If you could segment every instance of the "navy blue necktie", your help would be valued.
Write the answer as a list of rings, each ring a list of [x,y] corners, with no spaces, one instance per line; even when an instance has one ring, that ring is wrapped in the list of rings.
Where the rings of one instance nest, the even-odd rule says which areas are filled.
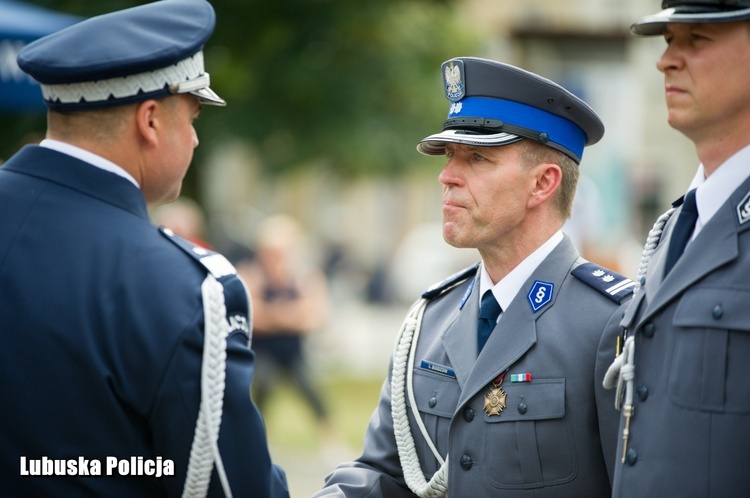
[[[478,351],[480,353],[497,323],[498,316],[503,311],[495,298],[491,290],[487,290],[484,294],[481,301],[478,324]]]
[[[679,215],[670,239],[667,255],[664,275],[666,276],[683,253],[689,239],[693,232],[698,215],[695,196],[695,189],[691,189],[685,196],[681,211]]]

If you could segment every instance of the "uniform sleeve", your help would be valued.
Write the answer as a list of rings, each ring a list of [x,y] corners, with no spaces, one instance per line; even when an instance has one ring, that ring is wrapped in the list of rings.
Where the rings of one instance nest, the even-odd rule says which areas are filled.
[[[602,335],[597,354],[597,359],[595,368],[594,383],[601,444],[604,460],[606,464],[610,482],[613,482],[618,435],[620,412],[616,410],[614,405],[615,397],[615,389],[607,390],[602,385],[605,373],[615,359],[617,339],[622,330],[619,324],[631,300],[627,300],[617,308],[610,318]]]
[[[282,469],[272,464],[268,448],[265,429],[261,416],[250,399],[250,387],[254,371],[254,356],[247,344],[247,335],[234,331],[227,340],[226,375],[223,409],[219,440],[219,447],[228,480],[234,496],[251,496],[275,498],[285,498],[289,496],[285,475]],[[201,368],[203,348],[203,328],[197,325],[184,335],[184,340],[177,345],[162,381],[149,420],[154,440],[153,445],[157,454],[175,460],[175,476],[164,481],[170,496],[181,496],[185,480],[193,437],[201,399]],[[208,496],[224,496],[216,470],[213,470]]]
[[[408,488],[404,482],[395,440],[391,411],[391,387],[390,375],[383,385],[378,406],[372,416],[366,431],[362,456],[352,462],[343,463],[327,476],[324,487],[312,498],[412,498],[416,496]]]

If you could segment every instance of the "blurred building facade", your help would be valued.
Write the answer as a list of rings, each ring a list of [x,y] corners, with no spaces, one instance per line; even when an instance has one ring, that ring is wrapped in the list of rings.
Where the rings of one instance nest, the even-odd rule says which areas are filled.
[[[446,53],[444,59],[472,54],[514,64],[556,81],[586,100],[601,116],[607,128],[604,139],[585,151],[574,217],[567,229],[585,256],[631,276],[635,275],[643,241],[654,220],[686,187],[698,161],[691,144],[667,125],[662,76],[655,65],[665,46],[662,38],[637,38],[628,31],[633,21],[659,9],[658,0],[494,0],[462,0],[456,11],[467,28],[481,33],[482,44],[474,54]],[[212,242],[225,253],[238,246],[252,250],[255,228],[267,214],[286,213],[295,216],[314,237],[310,244],[313,256],[330,271],[332,297],[346,329],[326,351],[333,354],[340,348],[342,356],[366,369],[369,362],[383,370],[401,316],[420,290],[477,260],[476,251],[455,249],[441,241],[441,187],[436,178],[444,163],[438,158],[424,159],[414,150],[415,162],[421,164],[398,177],[341,178],[331,174],[323,162],[306,165],[291,175],[271,179],[260,174],[262,161],[251,143],[235,142],[214,150],[203,170],[201,186]],[[389,314],[376,310],[364,315],[360,305],[390,305]],[[440,68],[435,68],[435,85],[424,92],[441,92]],[[424,136],[437,131],[441,123],[424,122]],[[415,142],[387,144],[391,147],[415,148]],[[358,320],[358,328],[352,329],[350,319]]]
[[[698,162],[693,147],[682,135],[670,128],[666,121],[663,79],[655,64],[665,47],[662,37],[638,38],[630,34],[629,27],[635,20],[659,10],[661,4],[655,0],[528,0],[524,2],[500,1],[489,3],[476,0],[466,0],[470,19],[483,23],[482,30],[491,34],[484,49],[486,56],[518,65],[556,81],[586,100],[601,115],[606,127],[605,139],[586,151],[582,165],[582,173],[597,188],[601,203],[600,223],[587,234],[593,255],[628,274],[635,270],[628,267],[633,256],[616,257],[624,242],[634,236],[639,244],[657,216],[666,209],[671,201],[683,193]],[[591,191],[579,187],[580,198]]]

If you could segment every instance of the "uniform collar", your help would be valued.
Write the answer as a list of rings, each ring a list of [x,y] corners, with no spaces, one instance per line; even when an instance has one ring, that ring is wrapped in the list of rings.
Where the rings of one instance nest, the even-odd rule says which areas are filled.
[[[481,267],[479,287],[480,293],[480,300],[486,290],[492,289],[494,295],[503,310],[506,310],[515,297],[518,292],[533,273],[539,266],[564,238],[561,230],[559,230],[535,251],[527,257],[500,281],[494,285],[483,263]]]
[[[746,146],[728,159],[710,176],[706,179],[704,167],[700,164],[688,190],[696,188],[696,203],[699,217],[696,223],[696,227],[691,240],[695,238],[702,228],[707,224],[740,184],[750,177],[750,146]]]
[[[148,211],[142,192],[130,182],[119,176],[103,170],[72,156],[47,147],[43,147],[36,145],[26,145],[3,164],[2,169],[16,172],[22,174],[39,178],[61,185],[118,207],[132,213],[145,220],[149,220]]]
[[[141,188],[133,176],[124,169],[116,164],[100,156],[89,151],[65,142],[52,139],[43,139],[39,145],[69,155],[101,169],[118,175],[126,179],[139,188]]]

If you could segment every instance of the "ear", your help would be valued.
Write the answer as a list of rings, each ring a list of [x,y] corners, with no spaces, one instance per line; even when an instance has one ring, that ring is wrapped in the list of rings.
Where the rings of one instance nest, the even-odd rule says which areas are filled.
[[[562,170],[557,164],[549,163],[538,164],[534,169],[534,173],[533,177],[535,182],[530,193],[528,204],[528,208],[534,208],[543,204],[551,199],[560,185],[562,180]]]
[[[158,143],[160,124],[159,120],[161,116],[159,103],[155,100],[148,100],[138,104],[135,117],[136,121],[136,126],[139,134],[145,142],[151,145],[155,145]]]

